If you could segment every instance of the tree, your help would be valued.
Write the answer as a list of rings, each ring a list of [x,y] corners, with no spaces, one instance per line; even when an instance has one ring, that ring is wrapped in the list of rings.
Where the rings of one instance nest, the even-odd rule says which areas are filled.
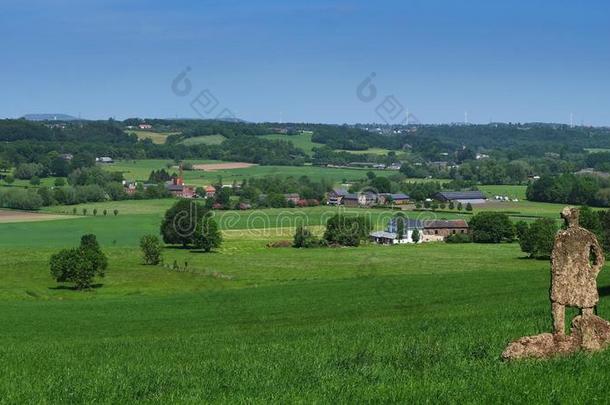
[[[66,181],[65,178],[61,177],[59,177],[55,179],[54,184],[57,187],[62,187],[66,185]]]
[[[221,247],[222,241],[222,236],[217,224],[213,218],[211,213],[207,213],[202,219],[200,224],[197,225],[193,239],[194,248],[201,249],[206,252],[210,252],[212,249]]]
[[[4,177],[4,182],[9,185],[14,183],[15,179],[12,175],[8,175]]]
[[[600,242],[603,246],[604,232],[600,219],[601,219],[600,215],[587,206],[583,206],[580,210],[579,224],[584,228],[594,233]]]
[[[415,228],[412,233],[411,238],[413,243],[417,243],[419,242],[421,237],[420,235],[420,231],[416,228]]]
[[[390,193],[391,191],[391,181],[386,177],[374,177],[370,182],[371,187],[375,189],[378,193]]]
[[[160,228],[160,232],[166,244],[179,244],[185,247],[193,244],[197,226],[201,224],[201,220],[208,211],[203,205],[194,201],[185,199],[180,199],[170,208],[166,212]]]
[[[97,216],[98,211],[97,208],[94,208],[93,211],[93,215],[96,216]]]
[[[103,215],[106,216],[107,216],[107,211],[105,208],[103,211]]]
[[[457,206],[457,210],[460,211],[464,210],[463,209],[463,204],[460,202],[458,202]]]
[[[396,223],[397,237],[398,240],[402,240],[404,237],[405,225],[404,218],[404,214],[403,216],[401,212],[395,216]]]
[[[158,237],[154,235],[144,235],[140,240],[140,247],[142,251],[144,262],[147,265],[158,265],[161,261],[161,245],[160,241]]]
[[[114,209],[113,212],[114,216],[117,216],[119,213],[118,209]]]
[[[535,258],[546,258],[550,257],[553,247],[557,226],[554,220],[547,218],[536,219],[530,226],[523,222],[519,223],[516,227],[519,238],[519,243],[522,251],[529,254],[530,257]]]
[[[500,243],[504,241],[512,241],[514,237],[514,228],[509,218],[506,214],[499,212],[479,212],[478,214],[474,215],[469,224],[472,231],[474,242],[483,243]]]
[[[86,216],[87,214],[87,208],[83,208],[82,211],[83,215]]]
[[[30,180],[30,184],[36,186],[37,186],[41,184],[41,179],[37,176],[33,176]]]
[[[454,210],[455,209],[455,205],[453,201],[450,201],[448,207],[450,210]]]
[[[320,242],[308,229],[302,226],[298,226],[296,229],[293,240],[293,248],[310,248],[314,247],[319,246]]]
[[[471,212],[473,211],[473,207],[471,203],[469,201],[466,206],[466,211]]]
[[[326,230],[324,234],[324,239],[328,244],[332,244],[344,246],[359,246],[362,240],[367,239],[371,228],[367,218],[363,217],[350,217],[338,214],[328,219],[326,226]]]
[[[95,235],[83,235],[79,248],[65,249],[52,256],[50,260],[50,273],[57,282],[70,282],[75,284],[75,288],[79,290],[90,288],[95,277],[104,277],[107,266],[107,259],[105,255],[101,250],[97,241]]]

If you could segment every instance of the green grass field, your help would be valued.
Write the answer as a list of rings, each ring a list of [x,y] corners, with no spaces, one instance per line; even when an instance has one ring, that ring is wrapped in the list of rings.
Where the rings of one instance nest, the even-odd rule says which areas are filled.
[[[0,403],[21,403],[240,402],[269,403],[316,402],[567,403],[604,402],[610,392],[603,372],[610,364],[610,352],[540,361],[504,363],[499,356],[512,339],[550,330],[549,262],[524,259],[517,244],[437,244],[390,246],[366,244],[358,248],[293,249],[265,247],[271,241],[291,239],[295,225],[304,223],[319,235],[327,218],[337,212],[368,216],[379,230],[395,212],[390,210],[326,207],[215,212],[225,241],[217,252],[206,254],[165,247],[164,263],[177,263],[187,271],[174,271],[162,266],[143,266],[137,244],[141,235],[157,232],[162,215],[174,199],[98,203],[76,206],[79,213],[87,207],[89,216],[62,220],[0,224],[0,359]],[[76,245],[84,233],[95,233],[109,259],[107,274],[92,291],[80,292],[58,286],[49,276],[48,260],[60,248]],[[556,217],[563,206],[522,201],[515,203],[492,203],[474,210],[505,210],[515,219],[538,216]],[[598,313],[610,318],[610,272],[607,268],[599,277],[601,296]],[[405,212],[413,218],[468,218],[470,214],[453,212]],[[92,209],[119,209],[119,216],[91,216]],[[73,207],[49,207],[44,212],[71,213]]]
[[[262,138],[270,140],[282,140],[291,142],[294,146],[303,150],[310,155],[312,153],[312,149],[316,147],[323,147],[323,144],[318,143],[311,141],[313,133],[301,133],[296,135],[271,134],[267,135],[263,135]]]
[[[179,132],[157,132],[141,130],[131,130],[127,133],[134,133],[140,139],[152,139],[153,143],[160,144],[164,144],[168,136],[172,135],[179,134]]]
[[[350,182],[366,178],[366,173],[371,171],[380,176],[388,176],[396,173],[392,171],[342,168],[331,168],[312,166],[254,166],[249,168],[208,171],[185,171],[184,175],[186,183],[194,185],[207,185],[213,182],[217,182],[220,176],[224,184],[230,184],[234,181],[240,181],[246,178],[259,177],[274,175],[299,177],[305,175],[314,180],[327,179],[335,183],[340,183],[344,180]],[[174,161],[147,159],[148,160],[121,161],[103,166],[106,170],[123,172],[126,179],[131,180],[146,180],[152,170],[166,169],[172,173],[177,171]],[[188,161],[195,164],[202,163],[218,163],[217,161],[201,160]],[[167,169],[168,164],[173,168]]]
[[[303,402],[405,402],[486,403],[513,402],[562,403],[604,402],[608,392],[603,371],[610,362],[610,352],[538,362],[504,363],[498,357],[510,339],[549,330],[548,262],[523,259],[517,245],[433,245],[384,247],[371,245],[357,248],[296,250],[291,248],[269,249],[264,244],[281,236],[270,237],[227,231],[223,247],[215,254],[198,254],[179,249],[165,249],[166,262],[188,262],[189,272],[170,271],[160,266],[143,266],[133,242],[109,246],[104,239],[115,237],[111,223],[102,243],[111,260],[107,275],[93,291],[81,292],[58,288],[48,275],[48,257],[57,250],[39,245],[35,239],[20,246],[6,242],[7,225],[0,225],[0,268],[3,276],[0,291],[0,355],[4,361],[0,374],[0,399],[8,403],[74,402]],[[86,219],[72,222],[82,227],[68,230],[57,220],[54,235],[76,243],[79,234],[89,231]],[[599,314],[610,317],[610,300],[602,293]],[[610,271],[601,273],[600,286],[610,285]],[[131,227],[134,237],[149,230]],[[130,222],[128,214],[115,220]],[[39,233],[33,223],[31,233]]]
[[[189,146],[202,144],[209,145],[219,145],[227,139],[221,135],[208,135],[206,136],[202,136],[187,138],[179,143]]]

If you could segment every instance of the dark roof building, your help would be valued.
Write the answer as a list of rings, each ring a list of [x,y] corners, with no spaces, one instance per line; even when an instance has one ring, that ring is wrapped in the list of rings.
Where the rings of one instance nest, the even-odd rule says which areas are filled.
[[[484,203],[486,200],[486,195],[479,191],[461,191],[459,192],[440,192],[435,195],[436,199],[443,202],[449,202],[449,201],[465,203],[478,204]]]

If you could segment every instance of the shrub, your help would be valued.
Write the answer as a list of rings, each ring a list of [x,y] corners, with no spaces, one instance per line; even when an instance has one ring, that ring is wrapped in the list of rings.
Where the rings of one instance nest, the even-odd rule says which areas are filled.
[[[450,210],[454,210],[455,209],[455,205],[453,201],[450,201],[448,205],[448,207]]]
[[[86,216],[87,214],[87,208],[83,208],[82,211],[83,215]]]
[[[0,190],[0,207],[25,210],[36,210],[42,207],[44,202],[42,197],[34,190],[28,190],[20,188],[11,188],[6,190]]]
[[[5,183],[10,185],[10,184],[14,183],[15,179],[12,175],[8,175],[4,177],[4,181]]]
[[[471,212],[473,211],[473,207],[471,203],[469,201],[466,206],[466,211]]]
[[[460,211],[464,210],[463,209],[463,204],[460,202],[458,202],[457,206],[457,210]]]
[[[103,211],[103,215],[106,216],[107,216],[107,211],[105,208]]]
[[[66,185],[66,181],[65,178],[61,177],[59,177],[55,179],[54,184],[57,187],[62,187]]]
[[[41,183],[41,179],[37,176],[33,176],[30,180],[30,184],[35,186],[39,186]]]
[[[449,236],[445,238],[445,242],[448,243],[470,243],[472,242],[472,238],[470,234],[466,233],[462,234],[461,233],[457,233],[455,234],[449,235]]]
[[[500,212],[481,212],[475,215],[474,215],[470,222],[470,227],[472,231],[473,241],[479,243],[500,243],[503,241],[512,241],[514,238],[514,228],[507,215]]]
[[[52,256],[50,260],[50,273],[57,282],[70,282],[75,284],[75,288],[79,290],[90,288],[95,277],[104,277],[104,272],[107,267],[107,258],[98,245],[95,235],[84,235],[81,239],[80,247],[71,249],[65,249]]]
[[[96,216],[97,216],[98,211],[97,208],[94,208],[93,211],[93,215]]]
[[[320,241],[306,228],[301,226],[298,226],[294,235],[292,247],[297,248],[311,248],[316,247],[320,245]]]
[[[117,216],[119,213],[118,209],[114,209],[113,212],[114,216]]]
[[[158,265],[161,261],[161,243],[158,237],[154,235],[144,235],[140,240],[140,247],[142,251],[144,262],[147,265]]]

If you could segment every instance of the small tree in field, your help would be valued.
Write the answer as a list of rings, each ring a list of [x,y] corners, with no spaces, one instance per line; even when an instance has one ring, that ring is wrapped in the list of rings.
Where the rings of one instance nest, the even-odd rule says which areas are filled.
[[[93,211],[93,215],[96,216],[97,216],[98,211],[97,208],[94,208]]]
[[[118,209],[114,209],[113,213],[115,217],[116,216],[120,213],[119,212]]]
[[[217,222],[213,219],[211,214],[206,214],[201,221],[201,224],[197,225],[193,238],[193,244],[195,248],[200,249],[206,252],[210,252],[212,249],[220,247],[222,243],[222,236],[218,228]]]
[[[463,204],[460,202],[458,202],[457,206],[457,210],[460,211],[464,210],[463,209]]]
[[[77,248],[69,249],[65,249],[52,256],[50,260],[50,268],[51,274],[56,281],[61,282],[70,282],[75,284],[75,288],[79,290],[90,288],[95,277],[104,277],[105,271],[107,267],[107,259],[105,255],[101,250],[97,241],[95,235],[84,235],[81,239],[81,245]]]
[[[416,228],[415,228],[412,233],[411,238],[413,242],[414,243],[418,243],[420,240],[420,233],[418,229]]]
[[[87,210],[88,209],[84,208],[82,210],[83,215],[86,216],[87,214]]]
[[[106,216],[107,215],[107,211],[105,208],[103,211],[103,215]]]
[[[161,244],[160,240],[157,236],[153,235],[144,235],[140,240],[140,247],[142,251],[144,262],[147,265],[156,265],[160,263],[162,255],[161,252]]]
[[[75,206],[72,210],[73,214],[76,215],[77,213],[77,209]]]
[[[453,201],[450,201],[448,207],[450,210],[454,210],[455,209],[455,205]]]
[[[473,211],[473,207],[471,203],[469,201],[466,206],[466,211],[471,212]]]

